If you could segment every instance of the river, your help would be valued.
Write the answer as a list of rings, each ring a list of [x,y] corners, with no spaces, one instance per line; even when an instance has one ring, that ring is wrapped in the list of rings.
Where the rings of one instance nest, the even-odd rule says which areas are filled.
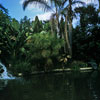
[[[35,76],[24,78],[17,78],[13,80],[0,80],[0,100],[100,100],[100,72],[95,71],[93,72],[81,72],[65,73],[47,74],[33,75]]]

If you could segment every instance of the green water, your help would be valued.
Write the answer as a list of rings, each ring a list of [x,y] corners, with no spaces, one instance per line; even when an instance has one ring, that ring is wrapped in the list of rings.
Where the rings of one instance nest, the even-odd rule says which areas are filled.
[[[100,72],[95,72],[83,73],[75,72],[77,73],[72,73],[54,74],[36,75],[31,77],[25,78],[18,78],[14,80],[0,80],[0,100],[100,100]]]

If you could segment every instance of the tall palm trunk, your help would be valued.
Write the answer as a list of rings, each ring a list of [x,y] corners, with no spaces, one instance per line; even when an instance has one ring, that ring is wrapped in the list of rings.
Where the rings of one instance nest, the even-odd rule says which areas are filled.
[[[60,32],[60,38],[65,39],[64,32],[65,32],[64,29],[64,21],[63,16],[61,16],[60,27],[59,26]]]
[[[59,17],[57,7],[56,8],[56,28],[57,34],[57,38],[60,38],[60,33],[59,35],[60,30],[59,29]]]
[[[100,11],[100,0],[98,0],[99,4],[99,13]]]
[[[71,48],[71,57],[72,55],[72,0],[69,0],[69,40]]]
[[[69,39],[71,47],[72,49],[72,22],[69,18]]]
[[[53,27],[54,23],[54,18],[51,18],[50,20],[51,30],[51,34],[54,34],[54,25]]]
[[[68,23],[67,18],[68,20],[67,16],[66,14],[65,19],[65,34],[66,46],[66,53],[68,49],[68,53],[71,57],[72,55],[71,46],[70,45],[68,36],[67,23]]]

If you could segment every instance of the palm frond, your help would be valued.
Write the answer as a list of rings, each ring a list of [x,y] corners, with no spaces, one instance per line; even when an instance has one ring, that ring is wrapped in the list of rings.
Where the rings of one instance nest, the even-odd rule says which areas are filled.
[[[48,4],[46,1],[47,0],[25,0],[23,4],[23,9],[25,10],[28,5],[30,4],[34,4],[34,5],[42,8],[47,11],[49,10],[53,10],[52,9]]]
[[[54,18],[56,15],[56,13],[52,13],[50,17],[50,19]]]
[[[8,13],[8,10],[6,8],[5,9],[1,3],[0,5],[0,9],[4,11],[6,13]]]
[[[76,4],[80,4],[84,6],[85,6],[85,2],[79,1],[80,0],[76,0],[72,2],[72,5]]]

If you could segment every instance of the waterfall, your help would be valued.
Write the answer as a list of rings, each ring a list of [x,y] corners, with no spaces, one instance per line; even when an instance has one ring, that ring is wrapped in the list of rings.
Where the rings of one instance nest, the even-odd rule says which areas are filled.
[[[0,61],[0,79],[15,79],[15,77],[14,77],[9,73],[7,71],[7,67],[6,69],[5,65],[3,65]]]

